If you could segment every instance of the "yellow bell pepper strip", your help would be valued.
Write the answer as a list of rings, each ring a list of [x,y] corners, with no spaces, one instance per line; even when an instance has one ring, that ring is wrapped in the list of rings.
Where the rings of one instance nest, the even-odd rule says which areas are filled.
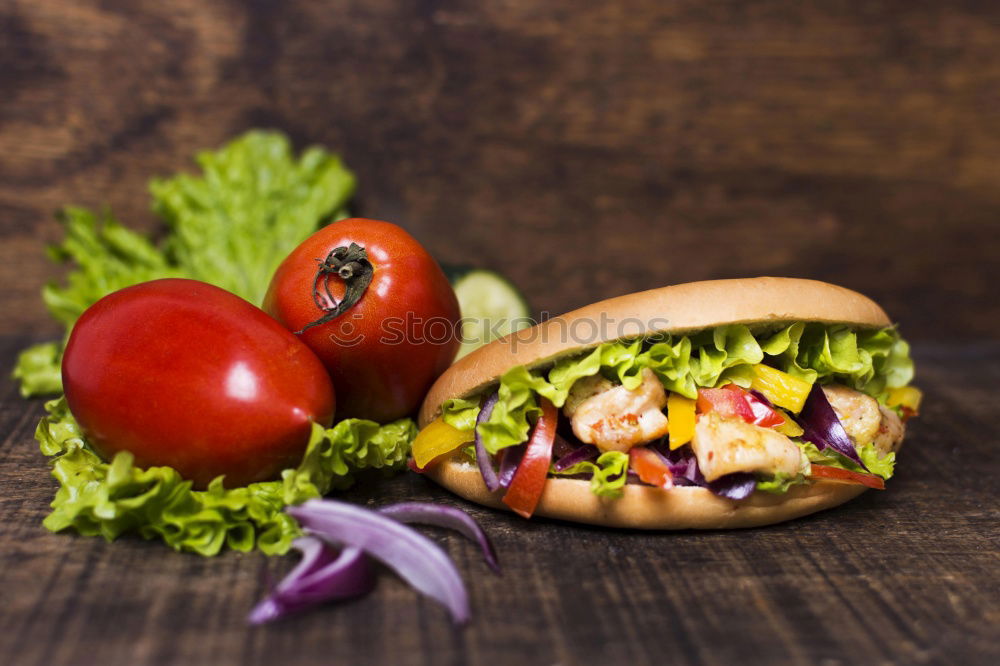
[[[668,397],[667,409],[668,413],[669,443],[670,449],[674,450],[689,442],[693,437],[696,420],[696,401],[685,397],[679,394],[671,392]]]
[[[474,436],[473,431],[463,431],[457,429],[438,418],[419,432],[412,445],[411,452],[415,463],[418,468],[424,468],[437,457],[452,451],[465,444],[472,441]]]
[[[784,423],[774,426],[774,430],[789,437],[796,437],[801,436],[804,432],[803,428],[791,418],[788,414],[778,410],[781,415],[785,418]]]
[[[898,407],[902,410],[904,419],[919,415],[919,409],[922,399],[922,392],[917,388],[913,386],[907,386],[890,389],[885,403],[890,407]]]
[[[758,391],[775,405],[787,409],[796,414],[802,410],[812,387],[810,383],[784,372],[763,364],[758,364],[753,367],[754,376],[751,384],[751,388]]]

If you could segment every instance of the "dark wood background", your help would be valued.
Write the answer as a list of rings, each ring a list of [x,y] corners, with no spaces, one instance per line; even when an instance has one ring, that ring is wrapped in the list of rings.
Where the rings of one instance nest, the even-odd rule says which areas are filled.
[[[301,146],[318,142],[341,154],[360,179],[356,212],[402,223],[444,262],[482,264],[505,272],[528,293],[535,309],[557,312],[623,292],[691,279],[766,274],[818,277],[859,289],[879,300],[913,340],[928,401],[888,493],[870,493],[849,506],[790,524],[736,533],[634,534],[512,518],[473,508],[495,536],[507,573],[489,576],[468,545],[442,536],[469,582],[475,613],[471,628],[453,632],[441,611],[386,575],[371,598],[271,627],[248,630],[241,619],[263,590],[262,571],[283,572],[292,560],[233,554],[208,561],[128,538],[114,544],[47,533],[39,526],[54,487],[31,436],[41,406],[19,400],[10,380],[0,386],[0,661],[15,664],[138,663],[743,663],[996,663],[1000,660],[996,424],[1000,317],[995,285],[1000,251],[1000,6],[990,2],[606,2],[316,2],[7,0],[0,7],[0,360],[9,368],[19,347],[59,334],[37,298],[40,285],[61,273],[44,258],[44,245],[60,238],[52,213],[65,203],[111,207],[127,224],[155,228],[145,187],[150,177],[192,167],[191,155],[258,125],[283,129]],[[413,475],[351,491],[350,498],[378,503],[409,496],[459,503]]]

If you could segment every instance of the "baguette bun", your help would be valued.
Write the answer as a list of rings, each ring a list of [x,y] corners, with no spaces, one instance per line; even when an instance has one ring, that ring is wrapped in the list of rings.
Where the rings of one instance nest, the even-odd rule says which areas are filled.
[[[669,286],[604,300],[503,337],[465,356],[440,376],[430,390],[418,415],[421,428],[436,418],[445,399],[470,397],[497,383],[500,376],[513,366],[544,367],[567,355],[579,354],[611,340],[651,336],[658,333],[684,334],[727,324],[773,327],[798,321],[850,325],[857,328],[879,328],[892,324],[885,312],[872,300],[856,292],[820,281],[790,278],[761,277],[757,278],[703,281]],[[783,495],[755,492],[745,500],[732,501],[699,487],[676,487],[669,490],[634,484],[625,485],[621,499],[604,499],[592,494],[587,480],[549,477],[534,515],[607,526],[644,529],[706,529],[752,527],[791,519],[844,503],[866,490],[864,486],[825,481],[796,486]],[[507,508],[499,501],[503,491],[489,493],[476,466],[469,463],[457,452],[426,471],[428,477],[468,500],[496,508]],[[593,322],[632,322],[629,328],[602,330]]]

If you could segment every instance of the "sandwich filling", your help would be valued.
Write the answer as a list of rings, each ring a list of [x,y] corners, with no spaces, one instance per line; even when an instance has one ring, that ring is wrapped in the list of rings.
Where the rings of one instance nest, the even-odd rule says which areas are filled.
[[[523,515],[530,516],[543,490],[545,479],[560,476],[589,480],[592,492],[604,497],[619,497],[625,484],[636,483],[668,489],[678,486],[701,486],[720,496],[739,501],[755,491],[784,493],[792,486],[824,479],[882,488],[894,470],[895,454],[903,438],[905,421],[919,408],[920,392],[909,384],[914,374],[908,345],[894,328],[857,330],[847,326],[797,322],[776,327],[722,326],[681,336],[666,335],[605,343],[594,349],[537,368],[513,367],[481,395],[448,400],[441,407],[441,416],[422,431],[413,445],[414,468],[420,470],[452,454],[478,465],[490,490],[504,490],[504,502]]]

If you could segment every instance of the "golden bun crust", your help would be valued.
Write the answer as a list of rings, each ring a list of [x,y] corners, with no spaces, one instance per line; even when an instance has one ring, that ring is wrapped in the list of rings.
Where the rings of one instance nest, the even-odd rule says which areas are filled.
[[[668,490],[636,484],[627,484],[620,499],[601,498],[590,492],[589,481],[550,477],[547,481],[534,515],[596,525],[621,528],[658,530],[746,528],[778,523],[837,506],[854,498],[865,490],[865,486],[823,481],[793,487],[784,495],[755,492],[745,500],[735,501],[719,497],[700,487],[678,487]],[[487,489],[477,467],[456,454],[429,469],[425,474],[454,493],[470,501],[494,508],[509,510],[501,501],[503,490],[492,493]]]
[[[663,287],[600,301],[504,337],[480,348],[455,363],[432,386],[419,412],[420,427],[435,419],[444,400],[475,394],[494,382],[509,368],[519,365],[531,367],[552,362],[561,357],[586,350],[615,339],[646,336],[658,333],[684,333],[726,324],[771,325],[797,321],[847,324],[863,328],[887,327],[891,322],[885,312],[872,300],[856,292],[824,282],[794,278],[761,277],[757,278],[703,281]],[[609,319],[614,322],[603,326],[598,323]]]

